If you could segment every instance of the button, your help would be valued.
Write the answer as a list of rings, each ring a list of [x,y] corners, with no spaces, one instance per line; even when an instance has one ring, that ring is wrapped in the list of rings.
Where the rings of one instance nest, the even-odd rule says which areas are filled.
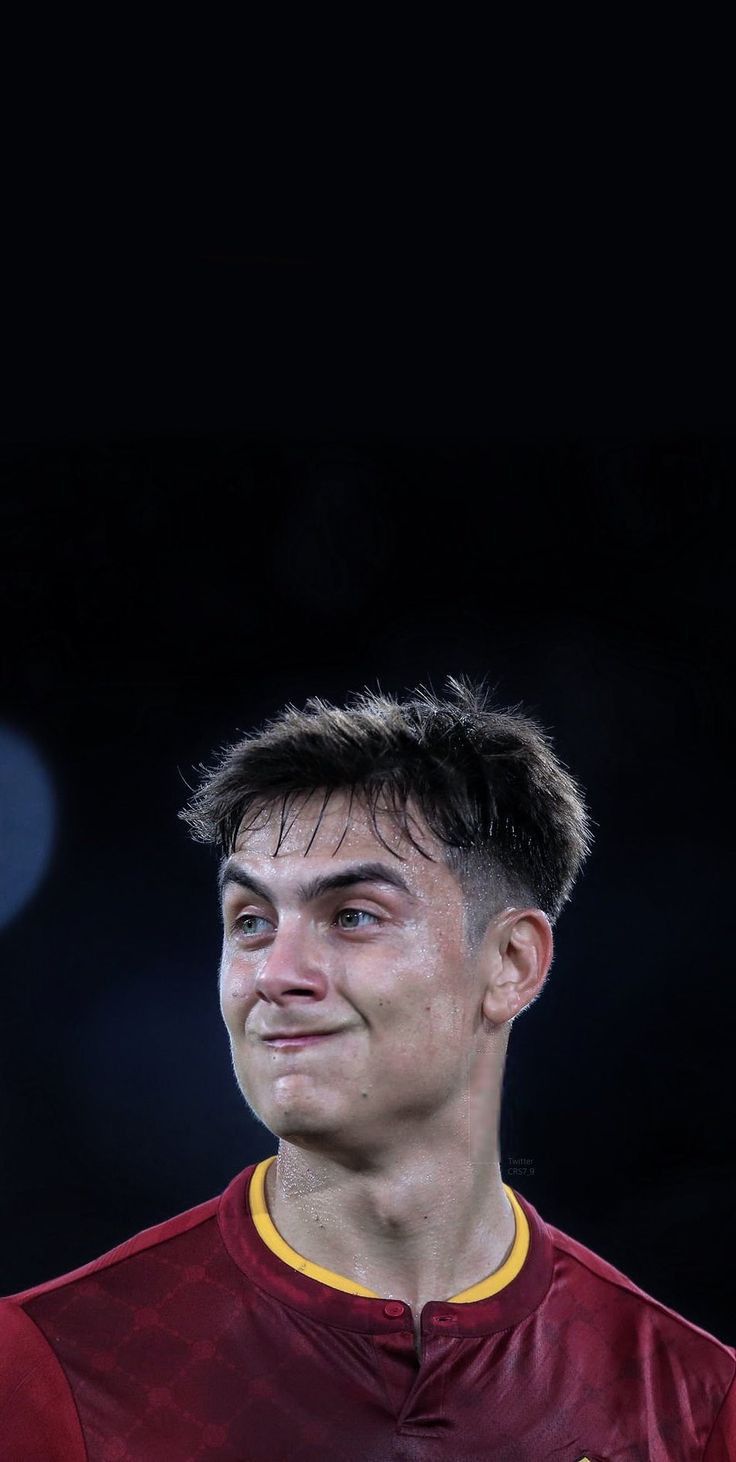
[[[403,1303],[395,1301],[389,1301],[384,1306],[384,1312],[386,1316],[393,1317],[398,1317],[404,1314],[405,1307]]]

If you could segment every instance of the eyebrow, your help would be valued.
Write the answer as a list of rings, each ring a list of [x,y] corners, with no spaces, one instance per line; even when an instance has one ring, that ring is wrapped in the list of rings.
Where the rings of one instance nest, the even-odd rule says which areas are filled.
[[[318,875],[296,887],[297,898],[300,903],[307,903],[318,899],[328,892],[345,888],[360,883],[388,884],[415,900],[415,896],[401,875],[389,866],[380,862],[356,863],[336,873]],[[271,889],[246,868],[228,860],[221,868],[218,881],[221,899],[228,885],[235,884],[254,893],[272,903],[276,902]]]

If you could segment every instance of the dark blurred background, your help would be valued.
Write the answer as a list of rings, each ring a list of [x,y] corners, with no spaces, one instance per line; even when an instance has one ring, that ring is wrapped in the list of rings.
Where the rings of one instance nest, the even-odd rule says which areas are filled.
[[[556,957],[544,997],[517,1023],[511,1040],[503,1128],[503,1174],[549,1219],[613,1262],[650,1293],[730,1343],[735,1343],[731,901],[731,503],[734,481],[733,363],[723,305],[706,270],[684,288],[670,253],[640,256],[638,272],[579,248],[563,272],[548,249],[543,266],[441,255],[255,256],[224,248],[189,256],[75,247],[7,265],[2,408],[2,706],[0,710],[0,955],[2,962],[0,1293],[11,1293],[82,1264],[140,1230],[214,1195],[245,1165],[277,1149],[275,1138],[251,1120],[235,1084],[217,998],[219,927],[213,854],[190,843],[178,815],[201,761],[284,706],[315,694],[338,700],[368,683],[394,693],[459,672],[486,677],[500,706],[520,703],[541,721],[584,788],[597,826],[594,853],[556,932]]]

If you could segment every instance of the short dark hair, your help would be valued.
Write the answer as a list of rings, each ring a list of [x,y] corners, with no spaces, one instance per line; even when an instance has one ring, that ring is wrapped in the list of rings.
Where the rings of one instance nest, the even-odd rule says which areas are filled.
[[[553,924],[569,898],[579,872],[593,845],[592,827],[580,787],[553,751],[550,739],[535,718],[515,708],[492,708],[484,684],[449,676],[444,700],[421,685],[402,700],[365,688],[341,707],[310,697],[301,711],[291,704],[259,730],[223,750],[215,767],[198,769],[205,775],[181,814],[195,840],[214,845],[227,857],[234,851],[239,832],[281,801],[280,826],[274,857],[282,843],[290,818],[299,814],[300,801],[319,791],[325,793],[313,838],[332,792],[347,791],[368,809],[377,838],[387,847],[376,818],[379,810],[387,811],[406,838],[427,857],[431,856],[416,838],[410,804],[418,809],[431,832],[446,847],[445,861],[461,882],[470,916],[469,937],[477,940],[496,913],[509,904],[522,903],[540,908]]]

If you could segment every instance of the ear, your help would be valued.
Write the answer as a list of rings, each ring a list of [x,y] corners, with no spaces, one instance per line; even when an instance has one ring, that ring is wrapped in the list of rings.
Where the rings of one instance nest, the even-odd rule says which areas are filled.
[[[547,917],[540,909],[531,908],[523,910],[507,909],[490,923],[481,954],[484,982],[482,1009],[483,1016],[496,1029],[511,1021],[540,995],[553,960],[554,944],[552,929]]]

